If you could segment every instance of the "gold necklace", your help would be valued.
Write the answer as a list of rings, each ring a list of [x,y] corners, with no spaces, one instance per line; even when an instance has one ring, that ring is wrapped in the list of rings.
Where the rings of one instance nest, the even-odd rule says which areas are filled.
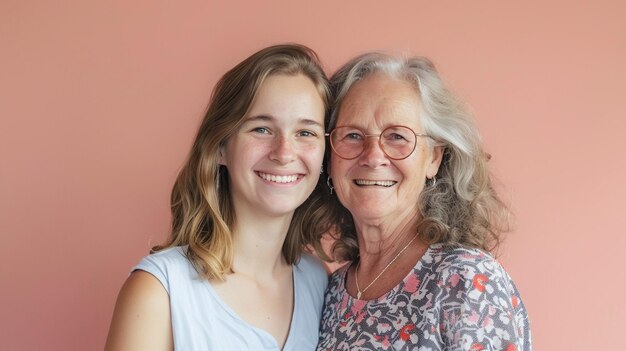
[[[360,290],[358,279],[358,270],[360,263],[360,259],[355,270],[355,281],[357,289],[357,299],[361,299],[362,294],[370,288],[382,275],[400,256],[410,245],[417,237],[417,234],[408,242],[384,268],[363,290]]]

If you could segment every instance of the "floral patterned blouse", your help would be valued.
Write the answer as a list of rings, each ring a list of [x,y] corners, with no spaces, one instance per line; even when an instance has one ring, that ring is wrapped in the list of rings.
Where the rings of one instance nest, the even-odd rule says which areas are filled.
[[[515,285],[500,264],[489,255],[479,250],[455,247],[445,247],[436,243],[430,247],[404,280],[380,298],[369,300],[359,300],[346,293],[345,282],[349,265],[342,267],[331,276],[326,295],[317,350],[432,350],[468,350],[475,351],[486,350],[531,351],[531,338],[528,316]]]

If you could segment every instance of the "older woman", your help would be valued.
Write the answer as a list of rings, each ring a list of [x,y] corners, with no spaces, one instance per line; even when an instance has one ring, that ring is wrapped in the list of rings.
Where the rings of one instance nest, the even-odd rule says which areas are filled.
[[[330,143],[332,148],[328,185],[337,198],[337,241],[332,249],[334,258],[352,262],[332,274],[326,294],[318,350],[531,350],[531,341],[527,313],[514,284],[505,271],[489,253],[497,248],[502,232],[507,229],[508,211],[492,188],[487,167],[488,156],[482,149],[479,135],[457,99],[446,89],[432,64],[424,58],[403,59],[370,52],[354,59],[339,70],[330,81],[336,100],[331,119]]]

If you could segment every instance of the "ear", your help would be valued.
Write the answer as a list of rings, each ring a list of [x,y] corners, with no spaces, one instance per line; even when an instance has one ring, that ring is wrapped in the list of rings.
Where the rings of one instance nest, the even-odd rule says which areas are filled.
[[[443,158],[444,148],[443,146],[434,146],[431,154],[431,158],[428,164],[427,163],[426,175],[428,179],[432,178],[436,175],[441,164]]]

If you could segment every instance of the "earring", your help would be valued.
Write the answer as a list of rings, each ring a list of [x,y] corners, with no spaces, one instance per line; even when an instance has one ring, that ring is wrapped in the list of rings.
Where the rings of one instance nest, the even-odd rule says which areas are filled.
[[[431,184],[429,184],[433,187],[437,186],[436,185],[437,179],[436,181],[436,176],[433,176],[431,179]]]
[[[215,177],[215,187],[216,191],[219,191],[220,187],[220,182],[222,166],[218,164],[217,171]]]
[[[320,170],[320,174],[323,174],[324,172],[324,166],[322,163],[322,166]]]
[[[332,179],[329,175],[329,177],[327,177],[327,182],[326,182],[328,187],[330,190],[330,195],[334,194],[333,193],[334,188],[331,183],[332,181]]]

